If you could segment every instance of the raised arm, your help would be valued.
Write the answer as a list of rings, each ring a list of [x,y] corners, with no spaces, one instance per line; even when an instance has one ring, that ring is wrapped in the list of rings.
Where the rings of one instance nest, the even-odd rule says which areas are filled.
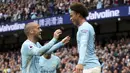
[[[52,40],[50,42],[43,46],[39,48],[35,46],[30,45],[28,46],[29,50],[28,54],[29,52],[29,55],[41,55],[48,51],[56,42],[59,37],[60,34],[62,34],[62,31],[59,29],[54,32],[54,36]]]
[[[68,36],[67,36],[63,39],[61,39],[63,40],[58,43],[54,45],[53,45],[51,49],[48,49],[50,50],[46,52],[46,54],[50,54],[54,51],[66,44],[70,41],[70,37]]]

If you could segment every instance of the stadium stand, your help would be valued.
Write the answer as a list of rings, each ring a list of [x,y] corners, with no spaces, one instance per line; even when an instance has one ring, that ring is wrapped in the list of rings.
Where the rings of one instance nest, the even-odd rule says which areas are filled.
[[[99,58],[102,65],[102,73],[130,73],[130,45],[129,41],[130,43],[130,38],[123,38],[116,40],[112,40],[112,39],[108,42],[106,42],[105,46],[102,46],[101,41],[100,43],[96,43],[96,53]],[[60,56],[61,62],[61,69],[60,67],[61,73],[72,73],[73,69],[77,63],[78,59],[77,47],[75,46],[71,46],[73,47],[65,47],[61,48],[55,52],[55,56],[56,54],[59,58]],[[7,52],[0,52],[0,73],[20,73],[20,66],[21,62],[20,53],[19,51],[11,51]]]
[[[10,23],[8,22],[21,21],[26,20],[39,18],[51,16],[55,15],[59,15],[68,13],[68,9],[70,4],[74,1],[80,1],[90,10],[105,8],[113,7],[118,6],[126,5],[130,5],[130,0],[118,0],[120,1],[116,0],[32,0],[34,1],[28,0],[1,0],[0,5],[0,22],[3,23],[7,22]]]

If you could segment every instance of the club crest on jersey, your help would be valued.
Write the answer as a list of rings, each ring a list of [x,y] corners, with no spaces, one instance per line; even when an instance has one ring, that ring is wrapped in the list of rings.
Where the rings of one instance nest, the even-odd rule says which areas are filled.
[[[52,62],[54,63],[52,64],[55,69],[56,66],[56,62]]]

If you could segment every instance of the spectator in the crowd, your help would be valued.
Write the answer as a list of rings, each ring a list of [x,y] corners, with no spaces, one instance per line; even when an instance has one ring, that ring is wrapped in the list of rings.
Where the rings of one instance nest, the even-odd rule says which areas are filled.
[[[101,9],[103,5],[103,4],[102,0],[98,0],[97,5],[97,9]]]
[[[113,4],[114,6],[118,6],[119,4],[119,0],[113,0]]]
[[[106,8],[110,7],[111,1],[112,0],[104,0],[103,2],[104,8]]]
[[[124,0],[124,4],[126,5],[130,5],[130,0]]]

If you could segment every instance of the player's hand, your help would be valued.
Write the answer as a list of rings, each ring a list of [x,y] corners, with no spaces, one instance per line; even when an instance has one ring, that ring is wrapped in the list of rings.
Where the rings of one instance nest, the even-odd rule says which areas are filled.
[[[58,29],[54,32],[54,36],[53,37],[57,39],[58,39],[60,34],[62,34],[62,31],[59,29]]]
[[[61,42],[65,44],[66,44],[70,41],[70,37],[68,36],[67,35],[64,39],[63,38]]]
[[[76,64],[76,68],[75,73],[83,73],[83,65],[82,64],[78,64],[77,66]]]

